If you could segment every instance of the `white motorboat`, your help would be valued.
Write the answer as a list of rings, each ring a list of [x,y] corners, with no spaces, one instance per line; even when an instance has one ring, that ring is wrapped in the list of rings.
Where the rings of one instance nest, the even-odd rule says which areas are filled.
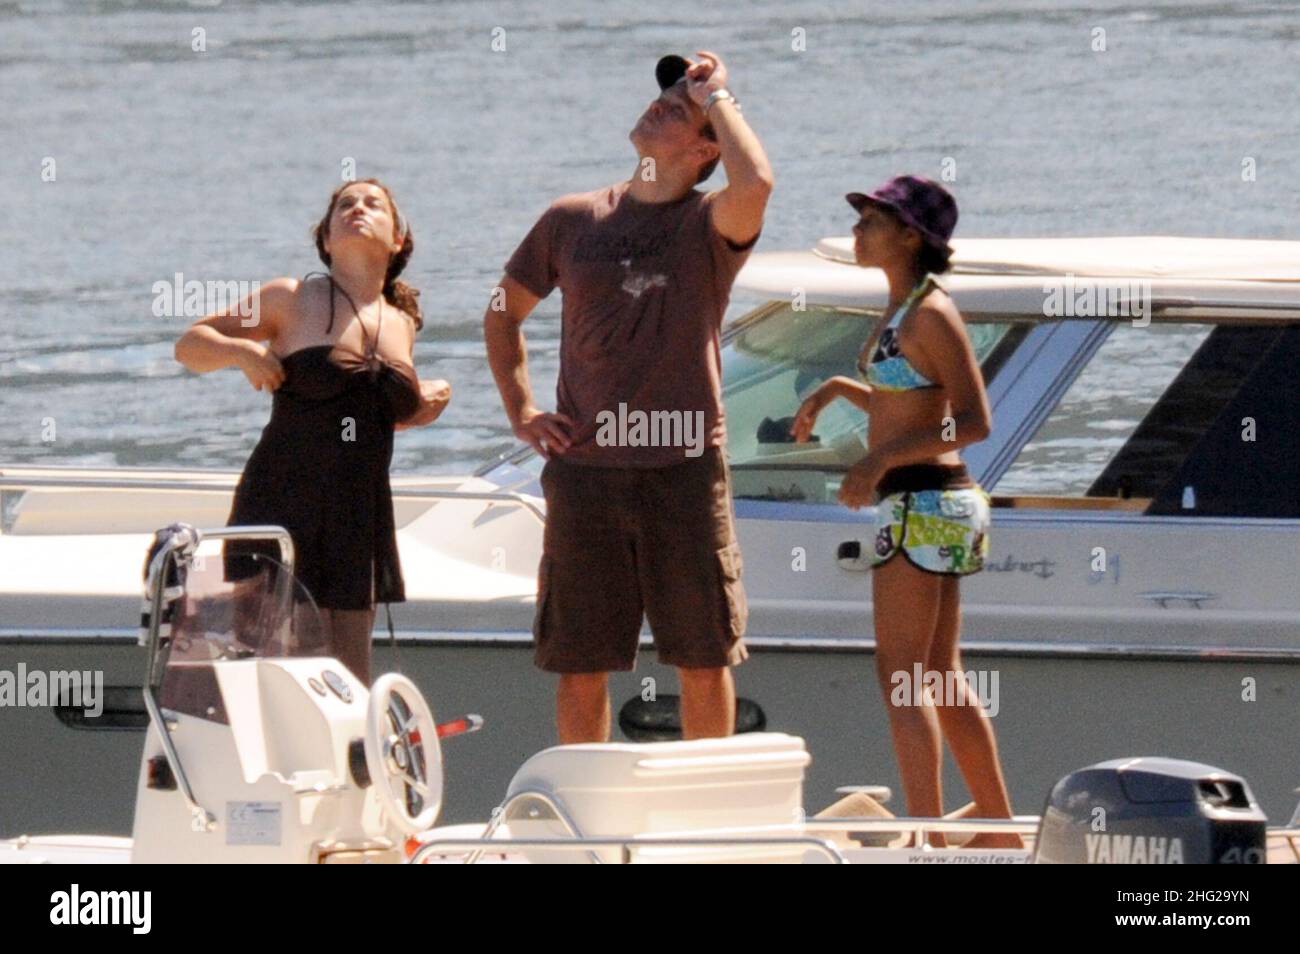
[[[499,807],[482,823],[435,827],[442,803],[443,765],[439,738],[479,726],[474,715],[439,726],[419,689],[405,677],[389,673],[368,688],[322,651],[324,633],[313,601],[292,575],[293,543],[281,528],[231,528],[205,532],[177,524],[160,532],[147,560],[144,619],[146,669],[142,697],[149,721],[138,763],[133,836],[26,835],[0,842],[0,863],[382,863],[446,861],[612,863],[1255,863],[1296,861],[1300,819],[1270,831],[1244,780],[1212,767],[1157,758],[1118,760],[1076,772],[1056,785],[1042,819],[892,819],[867,792],[857,791],[820,816],[808,818],[803,801],[804,771],[811,759],[802,739],[775,731],[685,742],[556,746],[531,756],[517,771]],[[263,559],[260,576],[234,583],[224,582],[221,545],[234,539],[278,540],[281,560]],[[956,841],[979,833],[1024,833],[1029,848],[929,847],[934,833]],[[919,847],[895,846],[910,836]]]
[[[1273,816],[1289,810],[1295,778],[1276,752],[1300,750],[1300,587],[1295,586],[1294,555],[1300,551],[1300,392],[1293,372],[1300,354],[1300,242],[1145,237],[960,241],[948,286],[967,320],[995,410],[993,434],[964,453],[972,473],[994,496],[989,570],[963,583],[964,656],[1002,677],[1000,734],[1013,800],[1038,799],[1065,770],[1110,751],[1112,739],[1226,765],[1247,776]],[[748,725],[782,728],[826,755],[810,768],[809,788],[826,801],[841,782],[829,766],[892,772],[881,704],[861,656],[872,651],[870,586],[860,555],[873,517],[835,504],[838,481],[865,448],[865,419],[843,407],[826,410],[812,445],[784,443],[779,422],[817,382],[850,370],[887,299],[882,275],[852,265],[849,239],[828,239],[812,251],[755,254],[737,281],[736,297],[763,301],[724,334],[724,378],[738,521],[749,599],[751,660],[737,673]],[[119,768],[140,724],[135,633],[137,562],[155,527],[173,521],[218,527],[227,515],[237,473],[3,467],[0,471],[0,652],[33,668],[104,670],[111,706],[99,720],[51,710],[0,710],[14,758],[41,758],[54,791],[64,792],[89,762],[105,773],[99,802],[37,799],[29,778],[0,778],[0,834],[90,817],[105,831],[129,826],[131,779]],[[552,682],[530,670],[528,650],[544,514],[536,457],[524,448],[468,477],[394,479],[400,550],[410,601],[395,608],[396,650],[378,650],[428,692],[509,728],[505,743],[466,756],[468,772],[449,774],[448,811],[466,819],[486,788],[504,787],[522,758],[549,743]],[[671,674],[647,659],[636,674],[615,680],[622,733],[633,739],[662,738]]]

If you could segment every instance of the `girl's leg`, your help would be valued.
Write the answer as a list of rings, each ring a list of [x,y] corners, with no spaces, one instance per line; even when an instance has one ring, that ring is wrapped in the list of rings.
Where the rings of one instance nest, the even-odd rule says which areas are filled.
[[[918,705],[913,687],[917,666],[925,666],[936,625],[939,608],[939,587],[942,578],[916,569],[900,554],[873,570],[873,590],[877,673],[881,691],[887,703],[893,740],[905,791],[908,815],[919,817],[938,817],[942,815],[942,756],[939,726],[931,700],[922,693]],[[930,836],[930,844],[941,847],[947,843],[940,834]]]
[[[950,700],[939,699],[937,709],[938,719],[976,805],[975,818],[1010,818],[1012,813],[992,725],[980,701],[964,679],[947,679],[947,672],[963,672],[958,643],[961,624],[959,577],[939,577],[941,593],[937,624],[927,663],[927,670],[945,674],[944,685],[955,688],[955,696]],[[980,834],[970,841],[966,847],[997,847],[1024,848],[1020,836],[1011,834]]]
[[[366,686],[371,685],[371,657],[375,607],[364,610],[321,609],[321,613],[329,634],[329,645],[333,656],[346,666]]]

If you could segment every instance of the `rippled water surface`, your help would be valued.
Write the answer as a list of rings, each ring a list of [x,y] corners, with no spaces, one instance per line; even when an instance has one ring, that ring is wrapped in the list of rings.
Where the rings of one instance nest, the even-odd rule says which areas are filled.
[[[416,350],[420,372],[452,380],[456,400],[438,425],[398,436],[395,471],[464,472],[513,445],[483,354],[479,320],[506,257],[551,197],[628,177],[636,162],[625,134],[655,91],[651,70],[660,52],[714,49],[730,63],[733,87],[771,154],[779,178],[760,249],[803,248],[852,224],[840,195],[906,169],[936,176],[946,156],[956,161],[961,235],[1177,234],[1291,239],[1300,209],[1296,90],[1300,16],[1293,3],[1117,3],[997,2],[646,4],[624,2],[440,3],[0,2],[0,174],[4,182],[0,264],[0,462],[241,467],[269,413],[269,401],[234,371],[195,377],[173,362],[171,345],[190,319],[153,315],[153,283],[174,277],[247,281],[305,273],[318,265],[307,233],[348,160],[393,185],[419,241],[407,278],[422,289],[427,324]],[[535,387],[549,402],[555,378],[557,295],[527,325]],[[1127,420],[1124,380],[1090,393],[1107,407],[1099,422]],[[1242,181],[1246,158],[1255,160],[1255,181]],[[1155,364],[1182,361],[1176,348]],[[191,49],[201,29],[207,52]],[[1092,50],[1103,29],[1106,51]]]

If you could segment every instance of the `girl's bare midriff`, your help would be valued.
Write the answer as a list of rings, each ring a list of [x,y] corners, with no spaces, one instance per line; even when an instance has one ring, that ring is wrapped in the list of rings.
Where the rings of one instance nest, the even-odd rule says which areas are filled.
[[[929,430],[941,433],[950,410],[943,388],[932,390],[918,390],[898,393],[873,390],[870,403],[868,437],[870,446],[879,446],[920,431]],[[955,465],[962,463],[958,451],[955,449],[920,463]]]

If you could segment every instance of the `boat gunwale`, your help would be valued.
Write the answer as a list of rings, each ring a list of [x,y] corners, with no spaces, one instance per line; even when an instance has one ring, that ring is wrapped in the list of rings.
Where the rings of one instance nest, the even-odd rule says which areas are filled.
[[[1300,647],[1210,647],[1066,642],[972,639],[962,638],[962,655],[992,658],[1057,659],[1128,662],[1254,663],[1287,665],[1300,663]],[[396,628],[395,633],[400,647],[462,649],[476,648],[531,649],[534,640],[530,631],[433,631]],[[127,645],[139,647],[138,630],[121,628],[80,631],[72,629],[24,629],[0,628],[0,646],[18,646],[38,643],[50,646]],[[869,637],[755,635],[745,637],[746,648],[767,653],[874,654],[877,641]],[[377,632],[373,636],[376,649],[391,648],[391,643]],[[642,652],[653,648],[651,636],[643,634],[638,647]]]

